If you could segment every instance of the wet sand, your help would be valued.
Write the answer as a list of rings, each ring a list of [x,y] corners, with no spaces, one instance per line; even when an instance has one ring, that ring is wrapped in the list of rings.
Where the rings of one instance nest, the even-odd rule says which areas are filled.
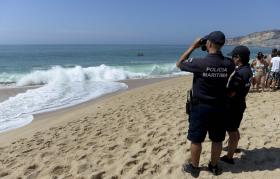
[[[0,88],[0,102],[2,102],[6,100],[10,97],[16,96],[17,94],[26,92],[29,89],[38,88],[38,86],[33,87],[29,86],[25,87],[10,87]]]

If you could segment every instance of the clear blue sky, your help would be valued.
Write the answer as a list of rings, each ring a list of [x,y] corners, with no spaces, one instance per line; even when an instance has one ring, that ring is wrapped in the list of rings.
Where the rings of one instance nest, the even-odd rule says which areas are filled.
[[[280,29],[280,0],[188,0],[0,0],[0,44],[89,44],[183,44],[191,42],[197,36],[201,36],[213,30],[221,30],[229,37],[244,35],[252,32],[270,29]]]

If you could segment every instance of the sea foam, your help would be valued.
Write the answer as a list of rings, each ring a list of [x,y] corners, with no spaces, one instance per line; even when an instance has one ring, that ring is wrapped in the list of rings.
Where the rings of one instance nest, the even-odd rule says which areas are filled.
[[[172,65],[167,64],[165,65],[151,65],[139,67],[140,66],[132,67],[115,67],[103,65],[92,67],[85,67],[77,66],[70,68],[64,68],[60,66],[55,66],[47,70],[36,70],[28,74],[18,75],[15,82],[16,86],[42,85],[42,87],[28,90],[27,91],[0,103],[0,132],[20,127],[29,123],[33,120],[33,115],[35,114],[71,106],[93,99],[102,95],[120,90],[126,89],[127,85],[117,81],[128,79],[147,78],[168,75],[177,74],[178,70]]]
[[[66,69],[59,67],[55,67],[47,71],[37,71],[25,76],[16,83],[20,86],[36,84],[46,84],[40,88],[27,90],[27,91],[0,103],[0,131],[4,131],[25,125],[31,122],[33,118],[33,114],[49,111],[78,104],[102,95],[127,88],[126,84],[118,82],[110,81],[109,80],[114,80],[114,76],[103,74],[103,80],[98,80],[91,78],[91,74],[87,72],[80,67],[76,67],[71,69]],[[109,81],[104,81],[107,77]],[[101,75],[99,78],[102,79]]]

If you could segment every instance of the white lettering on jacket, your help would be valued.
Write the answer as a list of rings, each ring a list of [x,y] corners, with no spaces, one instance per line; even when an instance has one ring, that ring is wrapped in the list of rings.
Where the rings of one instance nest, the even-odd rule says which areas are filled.
[[[227,68],[223,67],[216,68],[214,67],[207,67],[206,70],[207,71],[202,74],[204,76],[202,77],[218,78],[226,78],[227,76]]]

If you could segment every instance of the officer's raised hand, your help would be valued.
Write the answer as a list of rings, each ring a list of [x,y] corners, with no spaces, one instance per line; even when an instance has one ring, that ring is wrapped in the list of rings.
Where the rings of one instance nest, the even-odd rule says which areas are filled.
[[[183,54],[176,63],[176,65],[179,69],[180,68],[180,64],[188,58],[195,49],[200,47],[201,45],[200,40],[201,42],[201,38],[197,38],[192,44]]]
[[[200,41],[201,43],[201,38],[196,38],[196,40],[192,43],[191,47],[194,49],[199,48],[201,45]]]

